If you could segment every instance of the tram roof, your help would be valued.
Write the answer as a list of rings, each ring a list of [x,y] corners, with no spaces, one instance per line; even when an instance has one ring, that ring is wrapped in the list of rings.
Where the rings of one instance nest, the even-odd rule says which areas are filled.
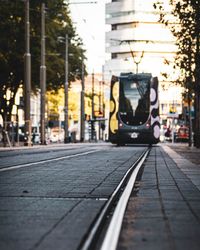
[[[132,79],[138,79],[138,80],[142,79],[146,78],[144,79],[148,79],[152,78],[152,74],[150,73],[139,73],[135,74],[130,72],[131,73],[121,73],[119,78],[122,79],[127,78],[131,80]]]

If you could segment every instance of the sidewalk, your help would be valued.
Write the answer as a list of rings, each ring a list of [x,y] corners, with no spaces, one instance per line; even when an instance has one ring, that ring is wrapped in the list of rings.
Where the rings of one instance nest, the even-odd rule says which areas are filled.
[[[161,145],[153,147],[147,160],[141,178],[135,187],[129,202],[125,216],[120,237],[118,250],[141,250],[200,250],[200,165],[192,163],[194,153],[200,158],[199,149],[192,148],[188,150],[187,145],[161,144]]]
[[[173,143],[169,143],[167,144],[160,144],[162,145],[166,145],[176,152],[176,153],[180,154],[183,158],[185,158],[194,163],[198,165],[200,165],[200,148],[190,147],[189,148],[188,143],[177,143],[171,144]]]
[[[162,145],[163,148],[166,152],[175,162],[180,169],[192,182],[200,191],[200,149],[194,148],[195,147],[190,147],[189,148],[187,144],[180,144],[176,144]]]

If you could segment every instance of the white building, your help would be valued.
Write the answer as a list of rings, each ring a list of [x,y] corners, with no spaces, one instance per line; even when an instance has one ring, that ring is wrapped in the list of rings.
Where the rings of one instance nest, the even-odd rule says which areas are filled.
[[[158,76],[160,84],[160,112],[166,117],[169,111],[170,105],[176,105],[179,113],[181,113],[181,89],[171,87],[171,81],[175,78],[177,73],[173,72],[172,66],[163,62],[173,61],[176,50],[175,39],[169,29],[165,25],[158,22],[159,18],[159,12],[153,8],[154,0],[143,1],[139,0],[113,0],[106,4],[106,24],[110,25],[110,30],[106,34],[106,52],[110,55],[110,59],[106,61],[105,68],[105,78],[110,78],[113,74],[118,76],[122,72],[138,72],[151,73],[155,76]],[[168,4],[169,0],[164,0],[166,12],[170,13],[170,8]],[[167,73],[169,76],[167,80],[163,77],[162,73]]]

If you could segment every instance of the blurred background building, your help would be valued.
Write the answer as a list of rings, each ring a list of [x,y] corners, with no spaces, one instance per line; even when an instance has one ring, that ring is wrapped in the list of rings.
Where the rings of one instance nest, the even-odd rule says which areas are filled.
[[[105,65],[105,75],[109,78],[113,75],[119,76],[121,72],[147,73],[151,73],[159,78],[160,108],[160,113],[164,124],[168,120],[170,122],[172,108],[173,110],[173,116],[177,116],[182,113],[182,88],[173,85],[173,81],[177,75],[177,74],[169,63],[172,61],[176,51],[175,40],[169,29],[165,24],[159,23],[159,15],[158,11],[154,9],[155,0],[142,1],[140,0],[113,0],[106,4],[106,24],[110,25],[110,29],[106,34],[106,51],[110,56]],[[168,14],[172,21],[173,21],[169,14],[170,7],[167,0],[164,0],[166,14]]]
[[[107,58],[104,65],[102,65],[102,72],[98,73],[96,72],[85,77],[85,95],[84,99],[85,109],[85,139],[90,140],[90,122],[94,117],[98,120],[105,118],[104,120],[95,122],[95,138],[107,140],[108,136],[109,102],[109,88],[112,75],[119,76],[122,72],[145,73],[152,73],[153,76],[157,76],[159,80],[160,111],[162,126],[170,126],[174,125],[174,119],[181,117],[186,119],[188,102],[182,98],[182,88],[173,84],[179,73],[174,71],[172,64],[173,59],[177,50],[175,43],[175,39],[167,26],[159,22],[159,13],[154,7],[155,0],[142,1],[140,0],[108,0],[105,6],[105,11],[106,15],[105,26],[110,28],[106,32],[105,46]],[[62,87],[58,92],[46,92],[46,108],[45,112],[46,138],[50,141],[64,141],[64,90]],[[81,87],[82,89],[81,81],[71,82],[69,90],[68,109],[69,131],[73,136],[73,140],[80,140]],[[12,119],[9,123],[13,123],[20,128],[19,132],[23,137],[24,117],[24,101],[22,87],[18,91],[12,113]],[[40,129],[40,93],[38,89],[38,93],[31,93],[31,104],[30,115],[32,128],[32,132],[39,133]],[[173,23],[173,18],[170,14],[170,7],[167,0],[163,0],[168,17]],[[3,121],[0,119],[0,124],[2,128]]]

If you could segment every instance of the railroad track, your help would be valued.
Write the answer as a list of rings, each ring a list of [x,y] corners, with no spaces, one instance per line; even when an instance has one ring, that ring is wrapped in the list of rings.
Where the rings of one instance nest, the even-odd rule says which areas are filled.
[[[96,249],[96,243],[99,239],[99,235],[103,230],[107,222],[107,219],[110,215],[111,210],[115,207],[109,222],[105,233],[102,241],[100,244],[100,250],[115,250],[117,247],[118,240],[123,220],[123,218],[127,204],[136,180],[136,178],[142,166],[150,151],[149,147],[139,158],[129,169],[126,173],[121,181],[113,193],[108,200],[92,227],[88,233],[87,237],[81,243],[79,249],[84,250],[92,250]]]
[[[16,240],[15,244],[20,248],[24,238],[24,232],[27,232],[30,237],[34,236],[36,239],[34,243],[30,242],[30,249],[45,249],[47,245],[52,247],[48,249],[54,249],[54,241],[64,246],[71,246],[70,250],[83,250],[96,249],[109,250],[114,249],[117,243],[121,225],[116,226],[114,218],[116,216],[119,223],[119,216],[122,221],[127,202],[131,191],[134,185],[134,181],[130,182],[132,178],[136,178],[137,174],[149,151],[147,147],[126,147],[120,148],[109,145],[105,147],[100,146],[79,148],[72,151],[56,150],[56,151],[49,149],[45,154],[43,149],[41,152],[35,152],[21,155],[20,152],[8,155],[2,153],[0,173],[1,180],[0,201],[3,206],[0,210],[1,215],[4,215],[5,221],[5,232],[3,236],[6,242],[10,242],[13,229],[16,227],[15,222],[18,222],[22,229],[20,233],[16,234]],[[41,224],[37,222],[38,212],[39,211],[40,220],[44,221],[44,231],[40,232]],[[112,232],[112,223],[118,232],[114,240],[109,232]],[[8,211],[14,217],[12,226],[7,215]],[[115,212],[120,203],[125,207],[120,212]],[[30,216],[35,220],[31,228],[28,225]],[[111,215],[113,212],[118,214],[110,221]],[[67,236],[62,238],[61,236],[67,233],[63,233],[68,231]],[[22,214],[25,219],[21,221],[20,219]],[[74,223],[70,224],[73,217]],[[101,241],[105,234],[105,239]],[[123,196],[128,197],[124,200]],[[56,237],[60,235],[61,239]],[[106,230],[109,223],[108,231]],[[112,249],[110,241],[112,241]]]

